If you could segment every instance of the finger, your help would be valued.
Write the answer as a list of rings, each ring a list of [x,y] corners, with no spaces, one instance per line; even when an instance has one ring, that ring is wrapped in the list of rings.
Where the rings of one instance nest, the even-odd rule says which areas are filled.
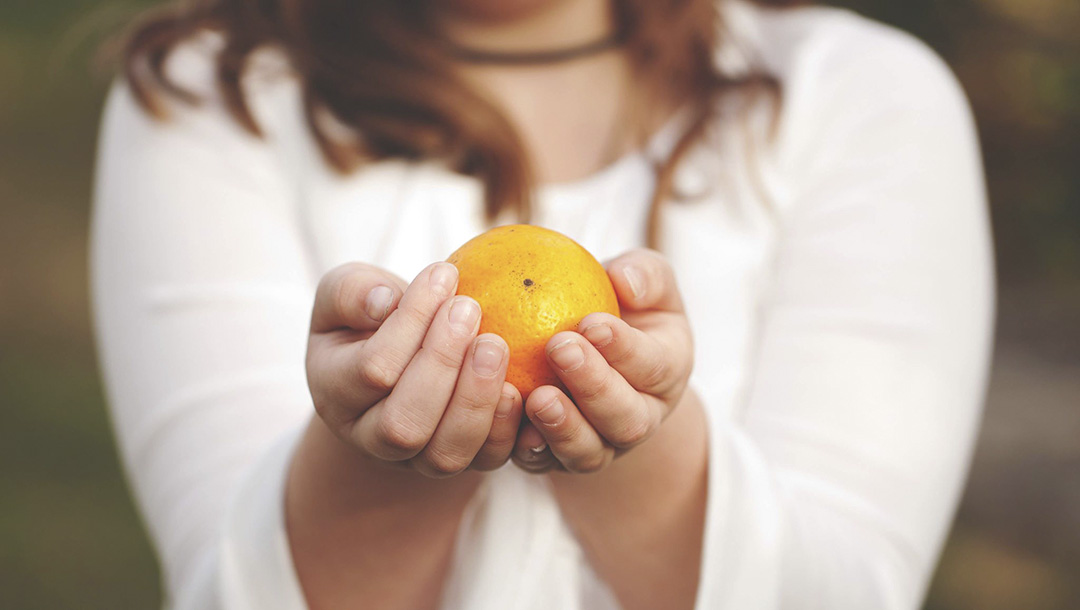
[[[472,462],[489,437],[495,412],[501,400],[508,357],[508,349],[505,342],[498,335],[486,334],[474,340],[458,376],[455,389],[431,439],[420,454],[413,459],[414,465],[422,473],[434,477],[450,476],[465,470]],[[510,396],[510,407],[514,399]]]
[[[636,390],[666,399],[683,386],[685,372],[690,368],[688,362],[684,362],[690,352],[687,348],[691,340],[689,330],[684,323],[674,325],[665,331],[673,337],[672,341],[681,344],[682,349],[670,349],[653,335],[633,327],[623,320],[606,313],[595,313],[587,316],[578,324],[579,332],[603,357],[607,364],[616,371]]]
[[[376,267],[361,263],[349,263],[334,268],[323,276],[317,288],[311,323],[311,332],[320,333],[340,328],[349,328],[357,330],[374,330],[382,323],[396,305],[406,287],[404,281],[392,274]]]
[[[521,424],[511,458],[516,465],[527,472],[537,474],[556,469],[563,470],[561,465],[551,452],[544,437],[531,422],[526,419]]]
[[[672,267],[660,253],[647,249],[635,249],[621,255],[608,263],[606,267],[621,306],[630,310],[639,310],[650,309],[679,312],[683,311],[683,305]]]
[[[419,453],[429,442],[451,399],[468,349],[476,335],[480,320],[480,307],[471,297],[457,296],[445,302],[436,315],[415,356],[408,364],[388,396],[374,406],[358,420],[355,427],[357,442],[374,456],[384,460],[397,461],[410,459]]]
[[[614,457],[614,449],[604,441],[564,393],[553,386],[542,386],[530,393],[525,406],[526,414],[535,427],[543,436],[551,452],[565,469],[571,472],[582,473],[596,472],[607,466]]]
[[[569,391],[577,408],[592,426],[606,441],[619,448],[631,447],[645,440],[659,427],[664,415],[662,403],[639,392],[617,371],[613,369],[599,352],[578,333],[566,331],[556,334],[548,343],[548,358],[557,374]]]
[[[489,434],[482,447],[471,465],[473,469],[484,471],[493,470],[500,467],[508,461],[513,450],[517,439],[523,408],[521,395],[511,383],[504,382],[499,402],[495,410]]]
[[[373,403],[390,392],[395,387],[403,372],[419,350],[440,307],[445,307],[449,298],[455,291],[457,280],[457,269],[448,263],[435,263],[422,271],[407,288],[396,306],[376,332],[366,341],[356,346],[355,353],[351,355],[357,371],[349,377],[358,380],[358,402]]]

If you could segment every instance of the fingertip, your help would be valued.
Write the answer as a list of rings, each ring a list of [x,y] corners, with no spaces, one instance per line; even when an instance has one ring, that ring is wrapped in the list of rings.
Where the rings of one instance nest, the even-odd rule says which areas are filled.
[[[568,331],[566,334],[559,333],[548,342],[547,357],[557,370],[563,373],[570,373],[582,367],[586,361],[586,356],[580,334]]]
[[[520,410],[521,404],[521,399],[520,395],[514,386],[508,382],[504,382],[500,397],[495,409],[494,416],[495,418],[504,420],[510,418],[514,412]]]
[[[529,415],[537,409],[539,405],[545,404],[554,396],[559,392],[557,387],[549,385],[545,385],[534,389],[529,395],[525,402],[525,406],[526,414]]]
[[[622,319],[612,314],[605,312],[595,312],[587,315],[579,322],[577,328],[579,332],[588,327],[597,324],[610,324],[618,322],[622,322]]]
[[[515,407],[519,407],[523,406],[523,398],[518,388],[508,381],[504,381],[501,395],[510,397],[511,400]]]
[[[400,296],[394,288],[384,284],[380,284],[371,289],[365,297],[364,310],[367,316],[372,320],[376,322],[382,322],[390,313]]]
[[[447,315],[452,332],[459,337],[473,336],[479,328],[481,317],[481,311],[478,302],[470,297],[462,295],[453,297],[443,306],[447,308]]]
[[[506,349],[508,349],[508,345],[504,339],[500,335],[493,333],[482,333],[475,338],[474,343],[479,343],[483,341],[488,341],[493,343]]]
[[[399,279],[388,272],[362,263],[345,263],[329,271],[321,278],[316,292],[311,325],[313,332],[323,332],[345,328],[360,330],[373,330],[390,314],[401,291],[395,290]]]
[[[505,376],[505,372],[508,362],[508,348],[505,342],[497,335],[486,333],[475,337],[471,349],[471,360],[473,372],[478,376],[495,381],[497,375],[501,381]]]
[[[560,331],[551,337],[545,345],[545,352],[549,354],[559,347],[564,345],[568,341],[575,341],[581,335],[574,331]]]
[[[551,468],[554,464],[554,459],[548,447],[546,440],[539,430],[530,422],[526,421],[521,426],[512,455],[515,462],[528,472],[540,472]]]
[[[453,264],[445,262],[437,262],[429,266],[428,279],[430,289],[441,296],[448,297],[456,292],[458,277],[458,270]]]
[[[478,454],[473,467],[482,471],[494,470],[500,467],[511,458],[518,440],[521,425],[522,407],[520,395],[511,383],[504,382],[499,399],[496,405],[487,441]]]
[[[521,452],[526,452],[531,455],[541,454],[547,447],[547,442],[543,435],[529,422],[524,422],[520,430],[518,437],[517,444]]]
[[[526,415],[532,423],[548,427],[557,427],[566,421],[568,414],[568,409],[564,401],[565,397],[562,391],[553,386],[541,386],[533,391],[530,395],[526,407]]]
[[[674,272],[669,261],[659,252],[650,249],[640,248],[629,252],[612,261],[607,268],[608,273],[620,304],[631,310],[655,308],[673,311],[682,311],[683,307],[676,283]]]
[[[641,301],[646,297],[647,285],[646,278],[644,272],[637,266],[632,264],[624,266],[621,272],[623,283],[625,288],[624,292],[628,292],[634,303]]]
[[[595,313],[585,317],[579,325],[579,333],[590,343],[598,349],[606,347],[615,341],[616,335],[626,323],[617,317],[606,313]]]
[[[645,249],[634,249],[618,257],[608,265],[607,270],[620,302],[632,305],[636,304],[644,299],[648,288],[647,257],[650,251]]]

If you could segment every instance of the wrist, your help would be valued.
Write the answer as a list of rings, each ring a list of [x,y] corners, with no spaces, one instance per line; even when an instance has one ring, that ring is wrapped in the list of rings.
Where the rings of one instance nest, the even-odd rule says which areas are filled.
[[[564,516],[594,569],[608,583],[625,608],[692,607],[697,586],[707,501],[708,440],[703,404],[690,391],[654,436],[617,459],[606,469],[595,474],[583,475],[560,473],[550,475],[554,493]]]
[[[333,434],[319,418],[314,416],[295,451],[286,486],[285,523],[290,549],[299,580],[312,607],[366,607],[372,604],[385,608],[435,607],[449,568],[457,532],[466,506],[480,482],[480,473],[470,472],[451,478],[437,480],[366,457]],[[409,566],[406,574],[400,566]]]
[[[334,434],[320,418],[313,416],[297,448],[288,477],[287,496],[289,508],[311,510],[317,507],[320,513],[356,514],[382,506],[388,501],[398,506],[431,507],[431,497],[439,496],[439,503],[444,510],[454,504],[464,505],[480,482],[480,473],[467,471],[457,476],[444,479],[434,479],[409,469],[365,455]]]

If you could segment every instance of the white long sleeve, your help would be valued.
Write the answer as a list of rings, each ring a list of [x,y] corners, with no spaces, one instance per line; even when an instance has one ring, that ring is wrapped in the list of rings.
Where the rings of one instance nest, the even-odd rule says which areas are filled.
[[[666,207],[662,227],[665,253],[676,270],[696,338],[692,386],[706,404],[710,433],[707,519],[697,607],[702,610],[907,609],[918,607],[955,507],[978,424],[990,346],[994,293],[986,205],[975,130],[963,94],[943,63],[917,40],[844,11],[814,8],[772,11],[732,3],[731,29],[782,84],[774,137],[765,137],[769,108],[754,107],[748,124],[722,119],[680,167],[677,183],[689,196]],[[302,365],[314,288],[320,274],[340,263],[360,259],[408,277],[484,229],[479,185],[433,164],[378,163],[344,178],[327,169],[305,129],[297,87],[287,74],[251,85],[252,102],[267,138],[249,136],[229,117],[212,88],[213,41],[184,46],[169,62],[175,76],[208,98],[200,107],[175,106],[173,120],[159,123],[143,114],[121,83],[110,95],[103,126],[93,217],[92,286],[102,368],[123,460],[163,566],[170,605],[183,609],[301,610],[305,605],[291,562],[280,504],[295,435],[313,412]],[[464,520],[444,608],[610,610],[615,602],[589,567],[542,480],[508,467],[491,474]],[[572,236],[603,260],[640,244],[653,179],[651,158],[667,149],[675,132],[667,128],[644,150],[579,183],[540,188],[537,221]]]
[[[126,87],[117,86],[107,104],[98,167],[92,241],[93,293],[101,360],[114,421],[127,471],[161,559],[167,590],[178,608],[203,608],[219,561],[223,516],[246,471],[276,438],[299,426],[312,413],[303,364],[315,280],[280,160],[260,141],[242,131],[213,100],[194,110],[177,105],[170,123],[159,123],[140,112]]]
[[[982,172],[973,122],[959,86],[941,60],[911,37],[834,11],[812,9],[761,20],[756,36],[789,43],[768,48],[763,58],[778,73],[786,89],[775,141],[759,161],[776,208],[775,246],[762,281],[750,364],[735,418],[713,417],[708,535],[699,608],[910,609],[919,605],[962,486],[980,414],[990,348],[993,302],[992,260]],[[824,22],[812,38],[800,35],[813,20]]]

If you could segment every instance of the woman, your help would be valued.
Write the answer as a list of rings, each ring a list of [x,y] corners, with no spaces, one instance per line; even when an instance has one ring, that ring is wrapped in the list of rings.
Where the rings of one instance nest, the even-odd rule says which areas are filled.
[[[442,1],[210,0],[147,20],[130,39],[126,79],[113,90],[104,119],[93,228],[93,287],[103,366],[123,457],[162,561],[170,606],[184,608],[914,608],[919,605],[954,509],[976,431],[990,345],[992,270],[981,168],[970,113],[951,74],[929,50],[904,34],[834,8],[773,8],[707,0],[446,0]],[[438,261],[488,226],[525,218],[574,237],[607,264],[626,322],[596,314],[549,342],[549,355],[569,393],[548,386],[522,398],[505,382],[506,345],[497,335],[478,336],[476,302],[454,295],[456,269]]]

